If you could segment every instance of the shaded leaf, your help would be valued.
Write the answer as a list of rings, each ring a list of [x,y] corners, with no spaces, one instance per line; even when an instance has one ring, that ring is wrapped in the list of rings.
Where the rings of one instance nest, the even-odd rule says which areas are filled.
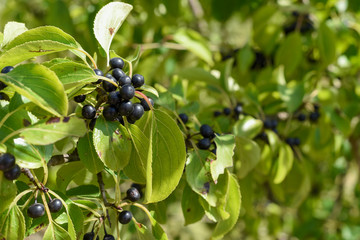
[[[196,193],[186,184],[183,191],[182,196],[181,207],[182,205],[182,210],[184,217],[185,221],[185,225],[191,224],[201,220],[204,214],[204,210],[199,202],[199,195]]]
[[[236,122],[233,127],[233,131],[236,136],[243,137],[251,138],[251,139],[258,135],[261,132],[263,125],[262,121],[258,119],[256,119],[250,116],[245,116],[245,117]]]
[[[235,167],[237,171],[237,175],[239,178],[243,178],[259,163],[260,159],[260,154],[261,152],[259,146],[253,141],[247,138],[243,137],[235,137],[236,145],[234,152],[234,157]]]
[[[294,156],[291,148],[289,145],[282,143],[280,146],[278,159],[276,160],[272,170],[273,172],[274,177],[273,181],[276,185],[282,182],[291,169],[293,164]]]
[[[25,237],[25,220],[23,215],[16,203],[13,207],[8,210],[4,211],[0,216],[0,237],[2,238],[11,240],[12,239],[24,239]]]
[[[95,174],[103,170],[104,166],[103,162],[102,162],[97,153],[94,146],[93,141],[93,134],[92,132],[88,132],[85,136],[79,139],[77,147],[80,159],[87,169],[91,172]]]

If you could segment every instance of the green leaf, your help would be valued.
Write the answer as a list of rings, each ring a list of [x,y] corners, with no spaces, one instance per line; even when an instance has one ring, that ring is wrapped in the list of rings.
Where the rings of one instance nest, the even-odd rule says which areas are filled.
[[[152,94],[158,97],[159,97],[159,95],[158,91],[154,88],[148,85],[144,85],[139,88],[139,89],[144,91],[145,92],[151,93]]]
[[[317,40],[320,53],[320,57],[324,64],[325,65],[327,65],[333,62],[336,58],[336,37],[334,32],[327,26],[325,22],[323,22],[318,29],[318,38]]]
[[[73,224],[73,226],[78,236],[82,231],[84,226],[84,216],[81,209],[75,204],[74,203],[70,203],[69,205],[68,203],[68,214],[70,217]]]
[[[16,196],[16,186],[14,182],[15,181],[10,181],[5,178],[3,173],[4,172],[0,171],[0,203],[1,201],[0,208],[0,213],[4,211],[6,209],[8,209],[8,207]]]
[[[243,178],[258,164],[260,160],[260,156],[261,152],[259,146],[253,141],[247,138],[243,137],[235,137],[236,145],[234,152],[234,157],[235,167],[237,171],[237,175],[239,178]]]
[[[71,62],[67,61],[65,62],[61,62],[57,64],[53,64],[53,65],[49,67],[49,69],[55,72],[61,82],[64,86],[65,90],[67,90],[74,87],[81,86],[82,86],[88,83],[95,82],[97,81],[98,77],[92,69],[87,66],[83,64],[70,61]]]
[[[275,160],[275,163],[272,170],[273,172],[273,177],[274,175],[273,181],[276,185],[282,182],[290,171],[292,167],[294,158],[294,155],[292,150],[290,146],[284,143],[283,142],[280,146],[278,159]]]
[[[230,213],[230,217],[226,219],[218,222],[212,234],[212,239],[222,239],[226,233],[228,233],[235,225],[238,219],[240,213],[241,201],[241,194],[239,185],[236,178],[227,171],[228,181],[228,189],[225,202],[226,202],[225,209],[226,212]]]
[[[210,164],[211,174],[212,177],[214,182],[216,183],[219,176],[219,175],[224,173],[225,169],[225,168],[233,166],[233,160],[232,158],[234,154],[235,142],[235,140],[234,135],[228,134],[226,135],[217,135],[215,138],[215,143],[217,148],[216,153],[216,160],[211,162]]]
[[[40,107],[49,112],[57,116],[67,115],[68,107],[68,103],[67,98],[65,94],[63,85],[61,83],[55,73],[50,70],[44,66],[37,64],[25,64],[17,67],[12,71],[6,74],[0,74],[0,79],[8,85],[12,87],[20,94],[24,96]]]
[[[104,166],[103,162],[102,162],[97,153],[94,146],[93,141],[93,134],[92,132],[88,132],[85,136],[79,139],[77,147],[78,151],[79,157],[82,162],[89,171],[95,174],[103,170]]]
[[[132,9],[132,5],[121,2],[110,2],[110,3],[101,8],[99,12],[96,15],[94,22],[94,33],[96,38],[106,53],[108,66],[109,66],[109,52],[111,43],[116,33]]]
[[[152,232],[155,239],[160,240],[167,240],[168,238],[166,234],[159,223],[157,222],[153,216],[154,213],[152,212],[151,214],[153,215],[149,216],[148,216],[152,226]]]
[[[20,136],[25,139],[27,143],[38,145],[46,145],[54,143],[68,136],[79,137],[83,136],[87,132],[85,121],[82,119],[75,117],[67,117],[61,118],[57,117],[53,117],[49,119],[38,123],[29,127],[27,127],[21,132]]]
[[[196,67],[192,68],[186,68],[182,70],[179,74],[180,77],[188,80],[191,82],[196,82],[196,81],[208,83],[219,86],[220,85],[220,81],[209,72],[201,68],[197,68]]]
[[[84,165],[81,161],[76,161],[74,162],[70,162],[63,165],[61,167],[56,173],[56,183],[58,188],[61,192],[65,192],[68,185],[77,175],[84,175],[86,172]]]
[[[189,29],[179,29],[173,36],[174,41],[175,41],[182,45],[197,56],[206,62],[210,65],[211,65],[215,64],[212,58],[212,54],[208,45],[208,41],[202,37],[199,33],[193,30]]]
[[[131,143],[128,138],[128,135],[125,128],[118,122],[114,122],[106,121],[102,115],[96,120],[96,124],[93,133],[93,140],[94,144],[97,154],[106,166],[115,171],[118,171],[124,168],[128,163],[130,159],[132,150]]]
[[[9,22],[5,25],[4,30],[4,36],[3,41],[0,46],[0,48],[4,47],[5,46],[15,38],[19,35],[28,30],[25,26],[25,24],[24,23],[14,22]]]
[[[43,237],[43,240],[72,240],[68,232],[59,225],[54,221],[51,221],[48,226]]]
[[[263,125],[262,121],[258,119],[256,119],[250,116],[245,116],[235,123],[233,127],[233,131],[235,136],[251,138],[251,139],[258,135],[261,132]]]
[[[10,239],[8,240],[17,239],[24,239],[25,237],[25,230],[26,228],[25,223],[25,219],[22,213],[16,203],[13,207],[8,210],[3,212],[0,217],[0,237],[4,239]],[[6,181],[8,180],[3,180]]]
[[[196,222],[201,220],[205,213],[204,210],[199,201],[199,195],[192,190],[189,186],[190,185],[186,184],[183,191],[182,200],[181,202],[182,210],[184,217],[185,221],[185,225],[188,225]]]
[[[281,44],[275,55],[275,61],[276,65],[284,65],[285,70],[286,74],[290,74],[297,68],[301,61],[302,55],[302,43],[300,34],[298,32],[294,32],[290,34],[289,34]]]
[[[36,28],[26,31],[18,36],[8,44],[4,47],[4,53],[0,55],[0,68],[10,65],[15,65],[23,61],[34,57],[48,54],[71,49],[76,49],[81,48],[77,42],[71,36],[64,32],[60,29],[52,26],[44,26]]]
[[[130,136],[133,141],[133,152],[129,165],[125,168],[125,172],[129,177],[135,181],[144,183],[146,180],[146,188],[145,201],[149,203],[161,201],[170,195],[170,194],[176,187],[182,175],[186,156],[184,140],[181,132],[175,121],[166,113],[160,110],[155,109],[147,113],[139,122],[137,127],[130,126]]]

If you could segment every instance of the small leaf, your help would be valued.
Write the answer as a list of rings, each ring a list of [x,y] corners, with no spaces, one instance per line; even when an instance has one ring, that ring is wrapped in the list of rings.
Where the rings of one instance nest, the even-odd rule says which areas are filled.
[[[84,216],[81,209],[75,204],[74,203],[70,203],[69,205],[68,203],[68,214],[70,217],[73,224],[73,226],[78,236],[80,232],[81,234],[84,224]]]
[[[48,227],[47,228],[43,237],[43,240],[72,240],[68,232],[59,225],[54,221],[50,222]]]
[[[9,206],[15,197],[17,192],[15,183],[12,181],[7,180],[4,176],[3,171],[0,171],[0,203],[1,201],[0,208],[0,213],[1,213],[5,210],[7,210]],[[1,222],[0,220],[0,226],[1,224],[2,220]]]
[[[154,237],[158,240],[167,240],[168,238],[166,234],[159,223],[157,222],[153,216],[148,216],[152,226],[152,232]],[[151,214],[153,215],[153,213]]]
[[[44,66],[37,64],[25,64],[17,67],[12,71],[6,74],[0,74],[0,79],[8,85],[12,87],[20,94],[24,96],[40,107],[49,112],[57,116],[67,115],[68,107],[67,97],[66,97],[63,86],[54,72],[53,72]]]
[[[60,192],[65,192],[69,183],[78,175],[82,175],[86,174],[86,170],[83,163],[80,161],[77,161],[73,162],[69,162],[65,164],[64,163],[56,173],[56,183],[58,188]]]
[[[290,146],[286,144],[282,143],[280,146],[279,152],[279,156],[275,163],[272,170],[274,175],[273,183],[278,184],[282,182],[290,171],[292,167],[294,158],[294,155]]]
[[[94,22],[94,33],[96,38],[102,47],[105,51],[107,55],[107,63],[109,67],[109,52],[111,43],[116,33],[132,9],[132,5],[121,2],[110,2],[110,3],[101,8],[99,12],[96,15]]]
[[[115,171],[118,171],[124,168],[128,163],[130,159],[132,149],[131,146],[131,141],[129,141],[127,132],[123,126],[118,122],[114,122],[106,121],[102,115],[96,120],[96,124],[94,129],[93,138],[94,145],[98,156],[106,166]]]
[[[235,142],[236,140],[236,144],[234,158],[235,166],[237,170],[237,174],[239,178],[243,178],[259,163],[260,159],[260,154],[261,152],[259,146],[253,141],[247,138],[241,137],[236,137]]]
[[[233,160],[232,158],[234,154],[235,143],[235,139],[233,135],[229,134],[225,135],[221,135],[223,136],[217,135],[215,138],[216,148],[217,146],[216,155],[216,160],[211,162],[210,164],[211,174],[214,182],[216,183],[219,176],[219,175],[224,173],[224,171],[227,167],[231,167],[233,164]]]
[[[144,90],[142,91],[150,93],[152,94],[158,97],[159,97],[159,95],[158,91],[154,88],[148,85],[144,85],[142,86],[138,89]]]
[[[15,204],[12,208],[3,212],[0,217],[0,237],[3,239],[10,239],[8,240],[15,239],[24,239],[25,237],[25,228],[26,230],[25,220],[23,215],[18,206]]]
[[[77,147],[78,151],[79,157],[82,162],[89,171],[95,174],[103,170],[104,166],[103,162],[102,162],[97,153],[94,146],[93,141],[93,134],[92,132],[88,132],[85,136],[79,139]]]
[[[294,32],[294,33],[289,34],[281,44],[279,48],[276,53],[275,60],[276,65],[284,65],[285,70],[286,74],[291,74],[297,67],[300,64],[302,56],[302,43],[300,34],[298,32]]]
[[[183,191],[182,200],[181,202],[182,210],[185,220],[185,225],[191,224],[201,220],[205,213],[203,208],[199,202],[199,195],[196,193],[186,184]]]
[[[2,44],[0,46],[3,47],[6,45],[19,35],[28,30],[25,26],[25,24],[24,23],[14,22],[9,22],[5,25],[4,30],[4,36]]]
[[[323,22],[318,29],[318,46],[320,51],[320,55],[321,59],[325,65],[327,65],[333,62],[336,58],[336,37],[334,32],[327,26],[325,22]]]
[[[46,145],[54,143],[68,136],[79,137],[83,136],[87,132],[86,126],[84,120],[76,117],[67,117],[61,118],[57,117],[53,117],[49,119],[38,123],[29,127],[27,127],[21,132],[20,136],[25,139],[27,143],[38,145]]]
[[[262,121],[258,119],[254,119],[254,118],[249,116],[245,116],[245,117],[236,122],[233,127],[233,131],[236,136],[243,137],[251,138],[251,139],[258,135],[261,132],[263,125]]]

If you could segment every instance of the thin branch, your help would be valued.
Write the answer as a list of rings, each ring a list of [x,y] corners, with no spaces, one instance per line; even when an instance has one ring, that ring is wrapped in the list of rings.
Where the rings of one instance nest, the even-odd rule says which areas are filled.
[[[107,200],[106,194],[105,185],[103,181],[102,174],[102,172],[98,172],[100,173],[97,173],[97,178],[100,190],[101,195],[105,206],[112,206]]]

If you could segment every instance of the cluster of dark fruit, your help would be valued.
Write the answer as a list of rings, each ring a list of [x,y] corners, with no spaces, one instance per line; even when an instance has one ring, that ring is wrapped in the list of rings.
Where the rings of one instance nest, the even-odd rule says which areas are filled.
[[[227,116],[231,116],[235,118],[236,120],[241,115],[239,114],[244,114],[243,107],[241,103],[238,103],[233,109],[226,107],[221,111],[214,111],[214,116],[217,117],[223,115]]]
[[[315,123],[316,122],[317,122],[320,117],[319,106],[315,104],[313,107],[314,107],[314,111],[310,112],[308,117],[310,121]],[[302,122],[306,120],[307,118],[306,114],[302,113],[300,113],[297,115],[297,119]]]
[[[125,117],[129,123],[134,123],[142,117],[145,111],[149,111],[151,108],[145,98],[139,98],[140,102],[135,103],[131,101],[134,98],[136,89],[140,87],[144,84],[144,77],[139,74],[134,74],[131,79],[123,70],[124,62],[121,58],[113,58],[110,60],[111,72],[104,76],[110,80],[108,81],[104,81],[100,79],[95,83],[98,84],[102,83],[102,87],[106,94],[107,103],[104,107],[102,113],[105,119],[109,121],[115,121],[117,120],[123,124],[123,117]],[[93,106],[88,104],[83,106],[82,111],[82,116],[87,119],[91,119],[94,121],[89,126],[94,125],[97,109]],[[86,95],[79,95],[74,97],[74,100],[79,103],[84,102],[86,98]],[[104,75],[102,71],[98,69],[93,69],[98,76],[102,76]],[[151,98],[147,98],[153,107],[154,103]]]
[[[0,72],[5,74],[13,70],[15,68],[11,66],[7,66],[5,67],[1,70],[2,71]],[[5,93],[1,92],[0,93],[0,100],[9,100],[9,98]],[[0,91],[7,87],[8,86],[4,83],[0,81]]]
[[[20,175],[21,174],[21,170],[19,166],[15,163],[15,157],[11,154],[7,153],[3,153],[5,154],[0,155],[0,170],[3,171],[4,171],[4,177],[9,180],[13,180],[17,179]]]
[[[215,134],[211,126],[210,126],[206,124],[202,124],[200,128],[200,134],[201,134],[203,138],[199,140],[198,139],[197,146],[198,148],[204,150],[208,150],[211,146],[212,143],[213,145],[214,143],[215,147],[212,151],[215,155],[216,153],[216,146],[213,140],[215,138]],[[184,124],[186,124],[188,121],[188,117],[185,113],[181,113],[180,115],[179,113],[179,117]]]
[[[38,203],[36,199],[35,202],[35,203],[28,207],[30,208],[27,209],[27,213],[29,217],[34,218],[38,218],[44,215],[45,213],[45,208],[43,204],[42,203]],[[50,199],[48,203],[47,204],[49,208],[50,212],[54,213],[59,212],[62,208],[63,205],[60,199],[54,198],[55,199]]]
[[[137,201],[142,197],[141,186],[137,184],[132,184],[132,186],[127,190],[125,199],[126,199],[132,202],[136,202]],[[119,214],[118,221],[122,224],[128,224],[131,220],[133,216],[131,212],[126,210],[124,210]],[[83,240],[93,240],[95,236],[95,234],[93,230],[92,231],[87,233],[83,236]],[[114,236],[107,233],[105,229],[105,234],[103,240],[115,240]],[[99,236],[97,236],[97,240],[99,239]]]
[[[300,13],[296,11],[295,10],[292,14],[293,18],[291,22],[285,26],[284,27],[283,29],[286,35],[287,35],[293,32],[298,28],[298,29],[302,34],[310,32],[314,30],[314,26],[309,14],[305,13]]]

